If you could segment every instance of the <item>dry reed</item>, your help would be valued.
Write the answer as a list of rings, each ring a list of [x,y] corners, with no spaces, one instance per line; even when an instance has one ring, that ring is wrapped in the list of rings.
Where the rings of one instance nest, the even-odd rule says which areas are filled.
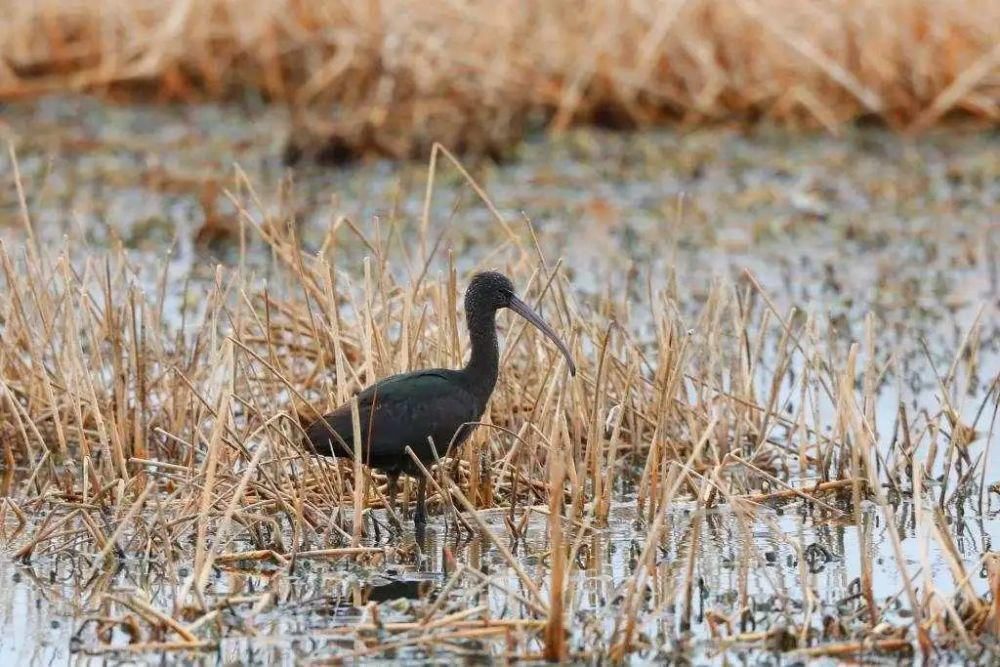
[[[925,487],[934,474],[957,472],[955,455],[937,461],[937,451],[974,447],[983,424],[961,425],[951,404],[903,423],[891,448],[877,440],[870,408],[885,363],[872,346],[852,346],[843,359],[825,347],[818,325],[781,313],[751,275],[744,285],[717,284],[695,321],[681,322],[670,290],[653,295],[651,337],[642,338],[620,303],[579,303],[554,264],[539,255],[530,233],[509,228],[510,258],[504,268],[571,343],[580,371],[574,380],[554,368],[552,351],[532,329],[516,324],[509,331],[500,384],[481,426],[461,452],[443,452],[430,505],[460,515],[513,574],[507,580],[458,563],[438,600],[424,607],[419,623],[383,623],[373,603],[360,621],[330,627],[357,640],[347,649],[330,646],[333,660],[400,650],[442,650],[477,641],[498,657],[564,659],[604,653],[618,659],[652,648],[648,633],[674,605],[683,611],[673,628],[683,638],[704,614],[698,559],[713,507],[731,505],[746,533],[761,505],[797,502],[825,520],[849,521],[857,531],[862,574],[855,605],[824,642],[809,610],[791,628],[754,631],[745,579],[760,555],[748,540],[736,607],[708,612],[717,648],[750,643],[809,655],[970,647],[974,639],[997,628],[996,601],[976,596],[942,517],[942,508],[978,500],[976,463],[939,499]],[[213,570],[242,564],[290,577],[299,561],[348,561],[378,569],[402,548],[375,535],[386,526],[381,478],[352,461],[340,465],[302,453],[299,424],[381,376],[418,367],[456,364],[467,348],[457,320],[459,278],[453,267],[440,282],[415,269],[408,280],[387,269],[388,246],[356,225],[333,225],[328,234],[361,234],[374,256],[353,285],[331,240],[318,255],[303,255],[286,220],[268,219],[249,190],[239,215],[276,260],[269,283],[221,265],[183,329],[166,317],[161,293],[144,294],[136,269],[121,250],[84,252],[0,247],[0,428],[18,475],[5,475],[0,525],[20,560],[38,562],[72,553],[82,566],[75,584],[89,596],[85,620],[78,631],[81,652],[205,650],[234,632],[219,620],[223,610],[238,604],[257,612],[276,604],[271,592],[213,592]],[[623,504],[649,523],[628,580],[592,614],[612,622],[574,636],[582,597],[573,589],[587,571],[582,546]],[[887,609],[871,592],[869,502],[894,515],[886,490],[912,498],[922,555],[919,573],[906,568],[896,529],[888,532],[906,582],[899,587],[915,613],[912,625],[886,625]],[[531,513],[541,513],[550,544],[546,568],[528,565],[515,552]],[[120,590],[114,573],[134,559],[165,572],[168,581]],[[929,577],[929,551],[945,555],[955,586],[947,591]],[[509,615],[496,617],[488,606],[467,603],[483,589],[503,597]],[[941,396],[955,396],[959,375],[941,378]],[[507,528],[489,524],[487,509],[503,508]],[[994,595],[998,581],[995,556],[984,557]],[[670,526],[682,521],[686,538],[673,547]],[[779,537],[804,557],[810,549],[792,536]],[[405,262],[418,268],[431,260],[416,249]],[[671,509],[694,500],[695,511],[684,519]],[[804,588],[817,585],[805,566],[797,569]],[[658,559],[660,549],[675,549],[673,563]],[[795,396],[802,399],[788,415],[780,407]],[[619,312],[614,325],[602,312]]]
[[[290,104],[294,115],[293,150],[311,150],[317,135],[329,140],[322,153],[335,162],[362,151],[425,157],[434,140],[458,152],[504,153],[538,117],[556,131],[580,122],[616,127],[640,127],[678,120],[685,123],[764,118],[834,130],[845,121],[874,117],[895,128],[919,132],[958,112],[995,124],[1000,118],[1000,7],[992,0],[791,1],[787,0],[561,1],[541,3],[506,2],[426,3],[403,0],[310,3],[298,0],[106,1],[99,5],[71,0],[0,1],[0,100],[65,90],[149,96],[162,100],[241,98],[256,95]]]

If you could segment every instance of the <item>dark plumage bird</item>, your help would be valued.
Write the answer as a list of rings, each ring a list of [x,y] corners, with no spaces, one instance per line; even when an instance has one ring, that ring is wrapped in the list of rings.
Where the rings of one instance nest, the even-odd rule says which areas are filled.
[[[394,509],[399,475],[407,474],[418,478],[417,504],[414,519],[419,526],[425,523],[426,480],[404,449],[409,446],[422,463],[429,466],[434,460],[434,453],[428,440],[432,439],[436,451],[443,456],[448,449],[459,446],[468,438],[484,411],[498,378],[499,353],[496,329],[496,311],[507,307],[526,319],[551,339],[565,356],[570,372],[575,375],[575,368],[567,347],[550,327],[525,303],[516,296],[512,282],[498,272],[483,272],[474,276],[465,294],[465,310],[471,345],[471,357],[463,369],[429,369],[391,376],[368,387],[357,395],[363,461],[371,468],[383,471],[387,475],[389,500]],[[351,403],[347,403],[313,422],[306,430],[307,447],[317,454],[351,458],[354,451]]]

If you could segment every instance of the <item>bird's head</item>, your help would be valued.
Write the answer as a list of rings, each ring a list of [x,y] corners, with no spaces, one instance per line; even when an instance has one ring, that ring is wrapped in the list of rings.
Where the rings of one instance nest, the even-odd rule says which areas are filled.
[[[575,375],[576,369],[567,347],[550,326],[529,306],[516,296],[513,284],[505,275],[495,271],[479,272],[474,275],[466,291],[465,300],[466,313],[471,317],[478,313],[491,313],[503,308],[509,308],[527,320],[536,327],[556,345],[565,357],[571,374]]]
[[[467,289],[465,297],[465,304],[466,312],[473,312],[487,310],[493,311],[509,307],[512,298],[516,298],[513,283],[503,274],[493,271],[475,273]]]

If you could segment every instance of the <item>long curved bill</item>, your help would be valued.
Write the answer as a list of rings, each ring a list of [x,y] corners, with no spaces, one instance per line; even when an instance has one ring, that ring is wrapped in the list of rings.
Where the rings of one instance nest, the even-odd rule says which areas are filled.
[[[576,368],[571,356],[568,348],[551,327],[529,306],[517,297],[513,295],[510,299],[509,308],[535,326],[557,346],[565,358],[571,375],[575,376],[576,372]]]

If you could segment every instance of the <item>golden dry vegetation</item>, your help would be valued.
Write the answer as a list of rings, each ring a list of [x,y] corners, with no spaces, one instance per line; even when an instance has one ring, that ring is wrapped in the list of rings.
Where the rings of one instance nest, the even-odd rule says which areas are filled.
[[[805,2],[786,0],[562,0],[544,3],[479,1],[430,3],[407,0],[308,2],[301,0],[109,0],[99,3],[68,0],[2,0],[0,10],[0,100],[69,89],[185,101],[258,95],[292,105],[296,150],[308,149],[316,136],[333,139],[327,156],[335,160],[361,152],[424,156],[435,139],[454,150],[502,154],[537,120],[556,130],[581,122],[620,127],[764,118],[835,129],[847,120],[875,118],[897,129],[919,131],[955,113],[996,123],[1000,116],[1000,5],[993,0],[828,0]]]
[[[717,530],[719,508],[732,513],[738,548],[729,603],[712,602],[704,615],[710,651],[750,645],[805,656],[976,649],[997,631],[1000,570],[993,552],[980,558],[993,595],[977,593],[947,523],[954,507],[984,505],[989,456],[980,446],[993,440],[998,383],[992,383],[972,424],[960,421],[950,398],[961,394],[980,351],[976,325],[966,334],[949,367],[939,367],[940,410],[911,412],[901,403],[893,434],[875,432],[877,389],[895,362],[874,352],[874,318],[866,319],[864,339],[841,356],[823,346],[828,330],[816,319],[780,309],[754,278],[714,286],[699,315],[685,324],[670,288],[651,296],[652,334],[641,334],[623,297],[580,302],[525,231],[500,220],[509,234],[494,256],[569,341],[580,371],[571,379],[536,332],[516,321],[507,330],[501,383],[479,430],[461,452],[449,454],[432,475],[432,508],[458,535],[478,535],[495,559],[485,575],[475,556],[446,562],[436,598],[409,609],[403,620],[381,621],[378,603],[330,594],[324,605],[354,604],[362,617],[345,621],[323,618],[319,634],[332,661],[411,650],[448,652],[468,641],[494,657],[565,659],[658,650],[651,628],[685,637],[700,606],[702,541]],[[318,255],[301,252],[287,219],[269,217],[249,190],[239,212],[246,237],[264,245],[278,264],[268,283],[220,266],[214,284],[200,286],[187,312],[165,316],[166,266],[155,290],[145,286],[122,250],[81,253],[70,244],[59,254],[34,245],[29,211],[21,209],[27,245],[22,253],[0,246],[0,422],[4,430],[0,540],[29,568],[60,562],[79,597],[75,650],[90,653],[207,650],[248,631],[226,619],[237,609],[246,622],[266,624],[266,613],[306,614],[286,596],[307,560],[340,575],[421,562],[420,544],[386,537],[384,478],[361,467],[308,456],[300,446],[300,423],[378,377],[411,368],[461,363],[467,346],[458,306],[464,278],[452,267],[441,280],[427,275],[429,239],[390,261],[409,277],[389,271],[391,229],[369,234],[343,218],[332,225]],[[843,526],[860,547],[843,555],[861,573],[839,616],[819,618],[818,570],[830,553],[794,533],[782,538],[799,565],[789,569],[792,587],[775,593],[784,610],[801,596],[807,605],[763,630],[750,582],[764,558],[750,537],[755,525],[777,521],[770,509],[790,502],[818,525]],[[597,543],[617,506],[641,525],[642,542],[614,589],[597,607],[579,588],[600,559]],[[887,600],[873,594],[873,524],[878,523],[885,557],[898,565],[897,593]],[[359,236],[372,255],[353,282],[336,268],[343,235]],[[514,553],[528,528],[545,533],[547,549],[532,561]],[[911,529],[921,545],[915,563],[901,542]],[[930,553],[949,564],[947,575],[931,578]],[[899,603],[911,611],[907,621],[893,614]],[[481,592],[494,602],[469,605]]]

